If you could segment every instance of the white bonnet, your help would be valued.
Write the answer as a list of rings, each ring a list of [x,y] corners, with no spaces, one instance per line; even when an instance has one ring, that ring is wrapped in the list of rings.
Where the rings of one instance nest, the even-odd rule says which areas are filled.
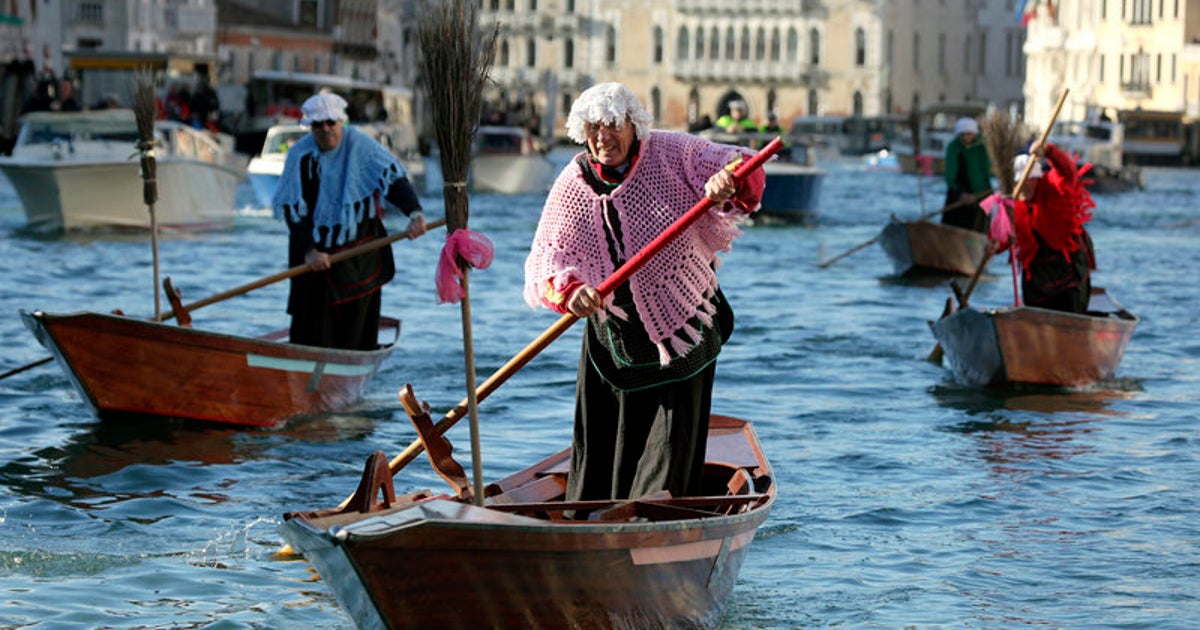
[[[311,97],[304,102],[301,108],[303,116],[300,124],[309,125],[315,121],[339,120],[344,122],[348,118],[346,112],[347,102],[341,97],[333,93],[320,93]]]
[[[955,135],[966,133],[979,133],[979,127],[977,122],[974,118],[966,117],[961,117],[955,122],[954,129]]]
[[[1015,176],[1018,180],[1024,171],[1026,165],[1029,160],[1029,154],[1018,154],[1014,160]],[[1035,160],[1028,175],[1028,179],[1034,179],[1043,177],[1043,170],[1039,161]]]
[[[577,143],[585,144],[587,140],[585,126],[590,123],[598,123],[607,124],[622,123],[628,118],[634,125],[638,139],[644,139],[650,135],[653,118],[635,94],[625,85],[616,82],[600,83],[586,90],[574,101],[568,116],[566,126],[569,137]]]

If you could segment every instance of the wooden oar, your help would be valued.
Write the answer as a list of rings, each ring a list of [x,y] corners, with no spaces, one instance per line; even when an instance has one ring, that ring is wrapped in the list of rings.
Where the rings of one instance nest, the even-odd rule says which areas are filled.
[[[197,301],[184,306],[183,310],[190,311],[228,299],[274,283],[310,272],[312,268],[307,264],[303,264],[241,286]],[[408,237],[404,231],[379,239],[373,240],[358,246],[332,254],[329,258],[331,264],[345,260],[377,249]],[[52,361],[54,357],[46,357],[0,374],[0,379],[6,378]],[[152,321],[164,321],[175,317],[174,312],[167,312],[148,319]],[[434,229],[444,225],[444,218],[427,223],[427,229]]]
[[[982,271],[994,253],[994,247],[989,243],[987,252],[980,263],[967,290],[960,301],[960,308],[966,308],[968,299]],[[1041,134],[1038,144],[1044,146],[1050,132],[1059,114],[1069,92],[1069,88],[1064,88],[1048,123]],[[1013,189],[1011,197],[1016,198],[1027,179],[1035,163],[1035,157],[1031,155]],[[943,351],[939,341],[927,359],[932,362],[941,363]],[[994,211],[999,212],[1007,212],[1001,203]]]
[[[596,289],[605,298],[625,282],[652,257],[658,253],[672,240],[688,228],[705,213],[714,202],[706,197],[701,200],[644,248],[628,260]],[[476,402],[481,402],[509,378],[522,368],[571,326],[579,318],[569,313],[564,315],[505,364],[498,369],[474,391]],[[782,138],[776,137],[755,155],[740,164],[733,175],[738,181],[760,166],[783,147]],[[417,457],[425,449],[418,438],[389,462],[389,470],[394,475]],[[442,435],[466,414],[470,400],[465,399],[445,414],[434,426],[437,435]],[[285,546],[275,556],[281,559],[294,556],[291,546]],[[348,497],[338,507],[345,507],[352,497]]]
[[[287,279],[311,272],[312,268],[307,264],[302,264],[252,282],[197,301],[184,306],[184,309],[189,311],[204,307],[278,282]],[[340,262],[408,238],[407,233],[399,232],[329,255],[330,264]],[[443,218],[427,223],[427,231],[443,226],[446,222]],[[164,313],[159,322],[174,317],[174,313]]]

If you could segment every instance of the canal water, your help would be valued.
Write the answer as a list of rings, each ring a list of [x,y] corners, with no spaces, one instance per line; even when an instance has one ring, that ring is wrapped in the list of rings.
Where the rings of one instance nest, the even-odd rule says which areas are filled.
[[[817,264],[875,236],[892,215],[908,219],[938,207],[945,189],[936,181],[830,161],[815,224],[748,226],[719,271],[739,324],[718,365],[714,411],[752,420],[778,478],[780,500],[748,552],[722,626],[736,630],[829,627],[932,628],[1193,628],[1200,622],[1200,439],[1196,424],[1200,385],[1200,282],[1200,178],[1194,170],[1149,170],[1146,190],[1099,198],[1092,230],[1099,266],[1094,279],[1141,319],[1115,380],[1079,391],[990,391],[956,385],[946,368],[925,361],[935,343],[927,327],[951,294],[945,283],[898,282],[877,245],[821,269]],[[51,363],[0,381],[0,628],[346,628],[353,624],[306,563],[275,561],[282,512],[332,507],[355,488],[365,458],[378,448],[394,455],[416,437],[395,393],[407,382],[439,415],[465,396],[459,307],[435,303],[434,274],[442,233],[395,245],[400,277],[384,290],[384,311],[404,320],[401,343],[355,408],[274,431],[238,431],[208,426],[101,423],[94,419],[58,365]],[[26,233],[18,199],[0,185],[0,258],[5,264],[0,302],[0,372],[48,356],[19,321],[18,310],[153,313],[152,255],[147,235],[38,236]],[[470,223],[496,243],[496,262],[471,274],[473,332],[480,381],[555,321],[553,313],[531,311],[521,300],[522,264],[544,199],[474,195]],[[495,479],[569,444],[578,325],[481,403],[484,475]],[[232,231],[161,238],[161,269],[191,302],[281,271],[286,266],[284,229],[265,211],[253,207],[247,186]],[[252,336],[285,326],[286,282],[195,311],[195,326]],[[1013,299],[1006,262],[997,259],[971,298],[974,305],[1005,305]],[[397,489],[445,488],[422,457],[396,476]],[[464,463],[470,462],[466,422],[449,433]],[[425,197],[428,216],[441,216],[440,197]]]

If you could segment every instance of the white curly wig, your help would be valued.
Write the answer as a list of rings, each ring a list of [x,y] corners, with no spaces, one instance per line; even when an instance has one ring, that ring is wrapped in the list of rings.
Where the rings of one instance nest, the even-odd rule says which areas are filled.
[[[627,117],[634,124],[637,138],[641,141],[650,135],[653,118],[635,94],[626,85],[616,82],[600,83],[586,90],[573,103],[566,124],[568,134],[571,139],[580,144],[586,144],[587,140],[585,126],[590,123],[615,124],[623,124]]]

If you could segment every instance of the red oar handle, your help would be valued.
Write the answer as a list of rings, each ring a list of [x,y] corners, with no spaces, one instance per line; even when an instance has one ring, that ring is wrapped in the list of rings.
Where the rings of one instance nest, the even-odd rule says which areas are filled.
[[[597,287],[599,293],[606,297],[622,284],[649,259],[661,251],[668,243],[693,224],[713,204],[712,200],[705,196],[645,247],[633,256]],[[740,180],[755,169],[760,167],[784,146],[781,137],[776,137],[753,156],[741,162],[733,174],[735,180]]]

